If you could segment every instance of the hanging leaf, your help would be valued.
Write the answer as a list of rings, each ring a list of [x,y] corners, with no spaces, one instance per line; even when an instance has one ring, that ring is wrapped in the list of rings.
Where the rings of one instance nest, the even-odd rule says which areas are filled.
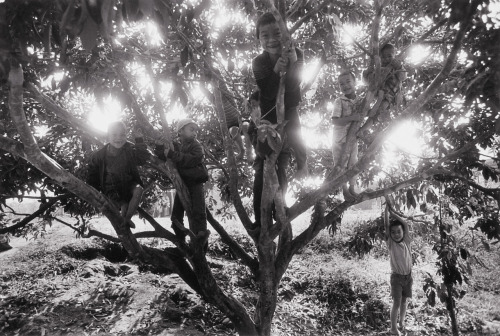
[[[229,72],[233,72],[235,67],[235,65],[233,61],[231,60],[229,60],[228,63],[228,70]]]
[[[139,0],[139,2],[138,6],[143,15],[143,17],[153,17],[154,9],[154,5],[153,0]]]
[[[181,50],[180,58],[182,66],[185,67],[188,61],[189,51],[188,45],[187,47],[186,45],[182,51]]]
[[[126,20],[133,21],[137,21],[139,17],[139,11],[140,9],[139,4],[139,0],[127,0],[123,2],[122,12],[125,19]]]
[[[187,9],[186,16],[186,22],[188,23],[192,23],[190,22],[194,19],[195,15],[195,11],[194,8],[191,7]]]
[[[109,38],[112,32],[113,20],[114,5],[114,1],[110,0],[102,2],[101,11],[102,22],[100,28],[101,35],[106,39],[110,39]]]
[[[90,51],[97,45],[98,29],[98,25],[92,20],[86,20],[85,24],[84,24],[82,32],[80,33],[80,37],[82,45],[85,50]]]
[[[102,1],[94,0],[86,0],[82,2],[82,6],[86,6],[88,13],[92,19],[96,24],[100,24],[102,23],[101,10],[101,5]]]
[[[45,27],[43,38],[44,52],[46,53],[50,53],[51,51],[51,45],[52,29],[52,25],[49,25]]]

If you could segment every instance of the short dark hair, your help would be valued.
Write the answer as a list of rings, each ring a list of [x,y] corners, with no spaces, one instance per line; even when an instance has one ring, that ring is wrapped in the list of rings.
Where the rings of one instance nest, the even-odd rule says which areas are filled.
[[[389,222],[389,230],[393,227],[401,226],[404,233],[405,230],[405,227],[402,222],[397,219],[391,218]]]
[[[256,35],[257,39],[259,39],[260,31],[260,27],[261,27],[265,25],[277,22],[274,16],[271,12],[266,12],[259,17],[256,23]]]
[[[356,78],[354,74],[351,70],[344,70],[338,75],[337,79],[339,80],[341,76],[347,75],[351,75],[354,80],[356,80]]]
[[[395,46],[389,43],[387,43],[383,45],[380,49],[380,55],[384,50],[389,49],[395,50]]]

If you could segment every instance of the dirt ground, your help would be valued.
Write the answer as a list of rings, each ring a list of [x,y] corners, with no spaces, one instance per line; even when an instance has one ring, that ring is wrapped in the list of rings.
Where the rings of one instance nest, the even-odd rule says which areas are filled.
[[[69,227],[55,222],[44,234],[36,239],[13,238],[10,243],[13,249],[0,253],[0,335],[104,335],[162,335],[166,336],[235,335],[230,321],[199,298],[175,274],[159,274],[154,270],[130,262],[119,245],[106,245],[94,239],[78,239]],[[385,256],[371,255],[362,259],[345,256],[345,252],[326,233],[297,255],[283,278],[274,324],[275,336],[294,335],[386,335],[388,305],[390,301],[386,276],[388,264]],[[459,303],[463,335],[500,335],[500,274],[498,250],[494,250],[491,257],[486,259],[489,272],[480,271],[467,295]],[[224,247],[211,239],[209,260],[217,278],[233,286],[224,289],[242,301],[249,303],[257,300],[252,295],[252,284],[243,266],[218,257],[225,253]],[[408,310],[409,335],[449,335],[446,312],[443,308],[431,309],[425,306],[422,288],[416,290],[414,299]],[[336,308],[336,321],[332,322],[322,309],[327,302],[333,308],[340,299],[347,301]],[[416,265],[417,283],[424,272],[432,271],[432,262]],[[343,324],[343,329],[325,329],[320,333],[308,332],[322,324],[328,326],[332,324]],[[112,227],[104,220],[96,220],[94,225],[106,233],[112,233]],[[367,314],[372,314],[372,328],[360,320]],[[144,230],[147,224],[135,219],[138,231]],[[312,283],[311,279],[319,276],[323,283]],[[167,218],[162,218],[159,223],[167,225]],[[370,311],[367,302],[374,304]],[[160,243],[150,239],[149,244]]]
[[[193,318],[183,312],[199,305],[199,298],[174,274],[162,275],[141,271],[137,265],[126,261],[111,263],[102,257],[89,260],[71,258],[60,250],[65,246],[76,247],[76,251],[89,249],[90,240],[78,239],[70,228],[56,222],[52,227],[48,227],[44,236],[31,241],[21,238],[12,238],[10,244],[13,248],[0,254],[0,335],[135,335],[192,336],[204,335],[205,327],[202,320]],[[175,303],[166,293],[178,293],[179,299]]]

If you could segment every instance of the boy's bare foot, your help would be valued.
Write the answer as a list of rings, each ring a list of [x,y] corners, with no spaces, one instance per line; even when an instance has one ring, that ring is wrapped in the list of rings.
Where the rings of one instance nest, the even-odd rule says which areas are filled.
[[[356,185],[350,185],[348,191],[349,189],[349,193],[353,196],[356,197],[361,191],[359,189]]]
[[[342,189],[344,198],[346,202],[350,202],[355,201],[355,195],[352,195],[347,187],[348,186],[343,186]]]
[[[399,331],[396,329],[397,330],[392,330],[392,328],[389,332],[390,335],[400,336],[401,335]]]

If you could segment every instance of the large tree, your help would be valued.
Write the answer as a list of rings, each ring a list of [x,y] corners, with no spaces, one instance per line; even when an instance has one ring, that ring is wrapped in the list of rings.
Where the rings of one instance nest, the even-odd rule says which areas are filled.
[[[472,192],[486,201],[500,199],[499,189],[480,186],[471,177],[479,169],[487,179],[497,180],[497,167],[487,166],[481,152],[485,150],[496,160],[498,145],[495,136],[500,100],[500,35],[497,9],[486,0],[422,1],[296,1],[164,0],[58,0],[8,0],[0,4],[0,68],[2,99],[0,106],[1,204],[9,197],[18,197],[37,190],[41,196],[40,210],[20,222],[0,228],[0,233],[13,232],[37,217],[50,216],[51,210],[61,204],[78,219],[75,229],[85,236],[98,236],[120,242],[134,259],[176,272],[192,289],[230,318],[240,335],[270,335],[280,281],[294,255],[326,227],[335,228],[345,210],[362,201],[395,194],[395,204],[427,202],[427,187],[439,184],[459,209],[464,209]],[[213,177],[231,204],[255,246],[256,254],[239,245],[207,210],[209,223],[255,278],[259,299],[252,315],[237,298],[224,292],[212,273],[202,247],[204,242],[187,230],[191,243],[185,244],[141,209],[153,230],[133,233],[124,225],[118,209],[106,197],[84,182],[86,156],[105,141],[104,133],[88,122],[95,108],[107,106],[110,100],[120,105],[125,121],[141,129],[148,145],[160,139],[168,145],[172,140],[169,122],[182,112],[196,119],[202,127],[201,137],[214,170]],[[281,144],[265,159],[261,226],[256,231],[241,198],[250,196],[251,169],[236,162],[224,115],[224,103],[231,101],[244,113],[247,98],[255,88],[250,63],[259,52],[255,39],[254,21],[266,10],[272,11],[285,31],[284,42],[290,38],[305,51],[307,67],[300,110],[307,129],[307,120],[318,126],[318,137],[329,137],[329,105],[339,94],[335,78],[342,69],[350,68],[356,75],[373,63],[375,78],[359,90],[362,98],[357,111],[365,118],[351,126],[340,162],[332,167],[328,146],[319,144],[310,148],[309,170],[321,183],[315,188],[303,182],[296,195],[297,201],[287,207],[274,168]],[[395,45],[407,71],[402,104],[374,121],[369,115],[383,81],[378,50],[387,41]],[[186,188],[171,162],[163,163],[152,157],[144,172],[148,187],[147,201],[154,199],[156,190],[172,183],[186,208],[190,208]],[[418,158],[400,150],[386,163],[387,139],[403,122],[409,122],[421,131],[425,149]],[[86,218],[97,210],[103,213],[114,227],[117,238],[85,228]],[[362,186],[372,186],[349,201],[334,196],[343,184],[359,173]],[[482,209],[480,229],[499,239],[498,210]],[[140,244],[143,237],[157,237],[170,241],[174,247],[163,251]],[[293,220],[308,210],[311,214],[310,225],[302,232],[293,232]],[[357,141],[360,145],[360,159],[353,167],[347,168],[347,154]],[[415,53],[425,54],[418,62]]]

